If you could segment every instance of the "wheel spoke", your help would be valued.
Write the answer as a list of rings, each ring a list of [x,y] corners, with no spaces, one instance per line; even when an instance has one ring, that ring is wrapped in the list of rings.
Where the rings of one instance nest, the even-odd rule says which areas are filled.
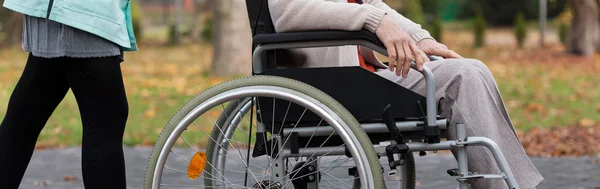
[[[284,188],[292,181],[297,179],[302,178],[316,172],[318,172],[318,170],[316,170],[314,171],[306,174],[299,177],[297,177],[295,176],[299,173],[298,171],[291,177],[295,179],[290,179],[283,188]],[[312,159],[312,154],[310,158],[308,158],[310,161],[305,162],[302,167],[298,168],[299,169],[303,167],[316,161],[318,160],[316,158]],[[333,151],[337,150],[339,148],[345,146],[345,144],[342,144],[333,149],[333,150],[326,153],[322,156],[326,156]],[[321,146],[322,147],[323,143]],[[314,156],[314,153],[313,154]]]
[[[259,185],[275,185],[279,188],[287,188],[300,179],[316,175],[321,188],[348,188],[359,181],[352,176],[349,177],[339,171],[351,167],[353,163],[361,162],[359,170],[370,170],[376,159],[371,156],[360,156],[352,158],[336,155],[348,146],[353,155],[357,152],[369,154],[374,152],[369,140],[363,133],[354,134],[362,131],[356,122],[339,103],[315,89],[298,82],[267,76],[250,77],[242,82],[234,81],[211,88],[191,101],[178,112],[164,130],[159,139],[155,148],[151,155],[148,172],[151,177],[146,176],[146,184],[152,184],[153,189],[163,188],[249,188]],[[289,143],[295,142],[287,133],[297,133],[304,124],[318,125],[311,133],[312,128],[301,133],[300,150],[301,157],[284,157],[289,151]],[[260,147],[269,148],[258,157],[251,155],[262,139],[264,143]],[[328,135],[320,132],[323,125],[336,128]],[[366,181],[383,180],[380,174],[369,175]],[[199,169],[200,175],[187,180],[190,174],[197,173],[190,171]],[[308,115],[320,117],[310,124],[307,120]],[[381,183],[369,182],[370,187],[381,188]],[[318,166],[317,170],[311,172],[306,169],[310,165]],[[190,164],[196,162],[201,152],[209,156],[200,156],[200,164]],[[335,131],[344,131],[349,133],[338,136]],[[189,150],[175,149],[174,146],[182,146]],[[259,137],[254,133],[262,133],[265,137]],[[189,155],[196,152],[194,159]],[[266,102],[261,105],[259,98]],[[285,127],[285,134],[281,133]],[[282,165],[275,167],[275,163]],[[341,138],[342,144],[338,143]]]
[[[189,164],[190,162],[191,161],[187,159],[179,154],[172,150],[170,152],[175,154],[182,159],[188,162]]]
[[[231,158],[234,160],[239,164],[245,167],[246,167],[247,170],[249,170],[249,165],[246,165],[243,161],[242,159]],[[230,154],[229,151],[224,148],[221,144],[211,137],[209,137],[210,139],[222,149],[226,152],[224,153]],[[259,181],[256,177],[256,176],[251,173],[253,172],[250,172],[254,178],[257,182]],[[203,129],[199,127],[198,128],[206,134],[208,133]],[[213,167],[213,169],[217,169],[215,168]],[[254,164],[253,166],[255,166]]]

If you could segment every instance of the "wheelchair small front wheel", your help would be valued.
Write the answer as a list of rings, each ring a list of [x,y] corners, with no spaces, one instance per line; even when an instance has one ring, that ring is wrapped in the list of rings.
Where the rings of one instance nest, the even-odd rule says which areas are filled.
[[[146,172],[144,189],[169,188],[302,188],[306,186],[325,188],[349,188],[356,181],[360,183],[361,188],[385,188],[381,167],[371,141],[355,119],[343,106],[323,92],[311,86],[291,79],[269,76],[253,76],[223,83],[207,90],[190,101],[168,123],[159,137],[150,156]],[[356,170],[358,177],[349,175],[345,165]],[[329,171],[343,167],[342,171]],[[337,161],[343,157],[347,161]],[[326,127],[334,129],[321,129]]]

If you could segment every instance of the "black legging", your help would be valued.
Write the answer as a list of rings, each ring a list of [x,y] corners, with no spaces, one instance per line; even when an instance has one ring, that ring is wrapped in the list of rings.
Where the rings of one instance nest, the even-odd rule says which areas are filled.
[[[38,136],[52,113],[70,88],[76,97],[83,123],[82,162],[83,181],[86,189],[126,189],[125,168],[122,145],[122,140],[128,114],[128,106],[120,66],[121,59],[117,56],[101,58],[54,58],[50,59],[37,57],[30,54],[25,69],[10,98],[5,118],[0,125],[0,188],[13,189],[18,188],[33,153]]]

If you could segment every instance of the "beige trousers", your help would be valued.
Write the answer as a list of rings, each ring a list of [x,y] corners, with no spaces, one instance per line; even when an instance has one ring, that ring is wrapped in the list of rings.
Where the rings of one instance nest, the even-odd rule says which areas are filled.
[[[465,123],[467,130],[467,136],[475,136],[486,137],[496,142],[507,159],[510,168],[515,176],[518,183],[522,189],[532,189],[544,179],[538,171],[528,157],[517,136],[504,104],[496,83],[490,71],[485,64],[477,60],[469,59],[447,59],[425,63],[434,73],[436,85],[436,95],[440,114],[451,119],[451,126],[445,134],[451,139],[455,138],[454,123]],[[469,172],[486,173],[499,173],[499,170],[490,152],[483,147],[467,147]],[[387,69],[380,69],[375,73],[424,96],[426,90],[423,76],[415,70],[411,70],[406,78],[399,77]],[[493,179],[479,179],[471,182],[472,187],[478,189],[493,189],[508,188],[503,180]]]

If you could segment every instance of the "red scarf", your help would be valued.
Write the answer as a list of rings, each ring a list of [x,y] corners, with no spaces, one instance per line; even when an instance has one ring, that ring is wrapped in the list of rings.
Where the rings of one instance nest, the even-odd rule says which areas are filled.
[[[375,72],[375,68],[371,65],[370,64],[366,64],[359,50],[359,47],[357,47],[359,62],[360,66],[363,68],[372,72]],[[348,0],[348,3],[356,3],[361,4],[364,2],[361,0]]]

